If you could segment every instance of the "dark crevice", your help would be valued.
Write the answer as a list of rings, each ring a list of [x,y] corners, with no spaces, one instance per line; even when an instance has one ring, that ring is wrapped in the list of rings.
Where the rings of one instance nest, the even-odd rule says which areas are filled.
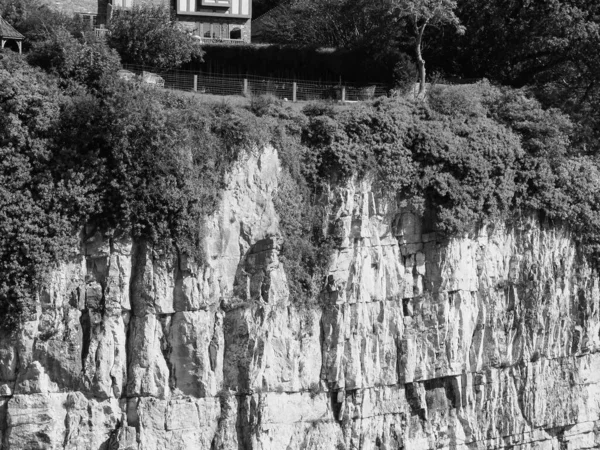
[[[407,401],[408,402],[411,415],[418,416],[422,420],[426,420],[426,411],[421,401],[418,391],[418,383],[407,383],[405,386],[405,393]]]
[[[256,424],[255,420],[258,421],[258,418],[256,414],[256,403],[253,396],[241,395],[243,396],[236,396],[238,404],[238,412],[237,416],[236,429],[238,445],[238,450],[252,450],[252,433],[255,428],[256,430]]]
[[[218,313],[215,313],[214,318],[213,334],[208,348],[209,360],[211,371],[216,372],[217,370],[218,355],[219,347],[218,335],[219,333],[218,327],[220,324],[219,316]]]
[[[330,404],[332,412],[333,412],[333,416],[337,423],[341,425],[342,423],[342,409],[344,402],[344,390],[334,390],[330,389],[329,392]]]
[[[82,368],[85,372],[85,363],[89,353],[91,341],[92,328],[91,321],[88,309],[87,308],[82,311],[80,318],[80,322],[82,330],[82,341],[81,364]]]

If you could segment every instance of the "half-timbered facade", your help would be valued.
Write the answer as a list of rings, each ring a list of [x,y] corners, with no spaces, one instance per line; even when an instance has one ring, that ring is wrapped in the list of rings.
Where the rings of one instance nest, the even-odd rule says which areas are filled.
[[[79,15],[84,21],[93,27],[101,27],[109,21],[113,11],[120,9],[129,9],[136,5],[142,4],[167,5],[175,10],[177,18],[184,28],[204,42],[249,43],[251,38],[251,28],[252,0],[48,0],[48,5],[66,13]]]
[[[207,42],[250,42],[250,22],[252,10],[252,0],[176,0],[176,11],[178,19],[191,32]]]

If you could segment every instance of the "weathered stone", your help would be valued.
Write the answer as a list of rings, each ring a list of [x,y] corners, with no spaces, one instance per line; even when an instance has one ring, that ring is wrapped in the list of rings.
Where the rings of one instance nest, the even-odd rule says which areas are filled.
[[[132,317],[130,325],[130,333],[128,341],[128,351],[131,356],[128,369],[127,392],[129,396],[148,396],[162,398],[168,397],[170,393],[169,380],[169,370],[162,351],[164,336],[162,325],[158,317],[153,314],[148,314],[142,317]]]
[[[405,206],[377,196],[367,178],[332,187],[324,197],[339,246],[332,255],[321,295],[303,306],[291,297],[285,269],[279,258],[281,235],[273,200],[282,171],[272,148],[233,167],[218,210],[206,220],[205,261],[202,265],[188,258],[158,253],[146,243],[121,237],[109,239],[92,229],[86,231],[82,254],[57,266],[40,292],[36,310],[13,335],[0,334],[0,431],[4,449],[41,449],[214,450],[387,449],[472,449],[570,450],[600,448],[600,289],[598,275],[579,254],[571,235],[564,229],[540,225],[533,217],[514,227],[482,227],[471,235],[443,240],[432,229],[430,213],[421,218]]]
[[[196,397],[214,396],[221,389],[223,369],[223,361],[224,341],[222,333],[222,315],[218,313],[212,313],[208,311],[178,312],[173,317],[170,329],[169,342],[171,347],[170,358],[170,367],[173,384],[174,394],[181,394]]]

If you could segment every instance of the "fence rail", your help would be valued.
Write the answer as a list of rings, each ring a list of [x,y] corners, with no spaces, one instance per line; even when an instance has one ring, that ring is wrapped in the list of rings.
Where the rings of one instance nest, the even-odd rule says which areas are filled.
[[[268,94],[291,101],[305,101],[321,99],[330,99],[344,101],[356,101],[367,100],[380,96],[387,95],[389,87],[380,83],[342,83],[322,82],[306,80],[297,80],[252,76],[205,75],[197,72],[180,70],[164,72],[150,67],[125,65],[124,69],[140,77],[145,72],[155,74],[164,80],[164,88],[169,89],[223,96],[232,95],[257,95]]]

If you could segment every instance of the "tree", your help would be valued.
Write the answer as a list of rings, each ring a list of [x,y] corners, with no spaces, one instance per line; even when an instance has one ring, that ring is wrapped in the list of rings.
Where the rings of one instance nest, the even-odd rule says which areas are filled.
[[[60,29],[66,29],[73,35],[79,35],[84,31],[86,27],[82,21],[76,17],[57,11],[50,7],[43,0],[0,0],[0,15],[26,37],[24,44],[27,50],[32,43],[40,42],[46,40]]]
[[[252,6],[253,20],[259,17],[274,8],[280,5],[285,2],[282,0],[254,0]]]
[[[370,82],[374,81],[387,82],[410,79],[411,86],[414,81],[415,68],[413,63],[405,53],[411,49],[402,44],[407,41],[405,30],[390,25],[390,0],[292,0],[281,4],[252,25],[258,30],[262,42],[300,47],[308,53],[314,48],[335,49],[337,54],[352,54],[351,70],[352,78]],[[341,67],[344,65],[332,56],[330,67],[335,67],[333,71],[348,79],[348,71]]]
[[[389,11],[389,5],[386,0],[294,0],[280,5],[261,20],[261,26],[268,42],[298,45],[312,47],[327,47],[351,49],[362,47],[367,43],[376,39],[379,48],[384,41],[388,30],[383,19]]]
[[[458,0],[456,14],[470,32],[462,36],[450,36],[439,33],[427,40],[431,47],[428,58],[429,66],[460,77],[473,78],[483,77],[516,87],[529,87],[546,107],[556,107],[569,114],[576,123],[578,129],[573,143],[587,153],[597,153],[600,139],[600,54],[597,50],[600,46],[600,2],[593,0],[552,0],[542,1],[498,0]]]
[[[109,45],[117,50],[121,56],[123,62],[134,64],[151,66],[166,70],[177,67],[196,58],[201,60],[203,53],[199,44],[192,36],[179,29],[178,23],[166,6],[144,6],[134,6],[131,11],[116,11],[109,25],[110,34],[108,41]]]
[[[425,31],[428,26],[434,27],[444,25],[451,25],[460,33],[464,33],[465,28],[461,25],[458,17],[456,16],[455,11],[457,4],[456,0],[392,0],[393,8],[398,18],[407,20],[412,27],[415,37],[414,47],[419,74],[419,96],[424,95],[426,75],[425,62],[422,55],[423,39]]]
[[[75,39],[65,28],[60,28],[52,33],[45,41],[35,43],[28,59],[31,63],[57,75],[67,83],[73,81],[82,84],[95,91],[99,90],[110,78],[115,76],[117,71],[121,68],[119,54],[113,49],[109,48],[103,40],[97,40],[93,34],[83,35],[83,39]]]

